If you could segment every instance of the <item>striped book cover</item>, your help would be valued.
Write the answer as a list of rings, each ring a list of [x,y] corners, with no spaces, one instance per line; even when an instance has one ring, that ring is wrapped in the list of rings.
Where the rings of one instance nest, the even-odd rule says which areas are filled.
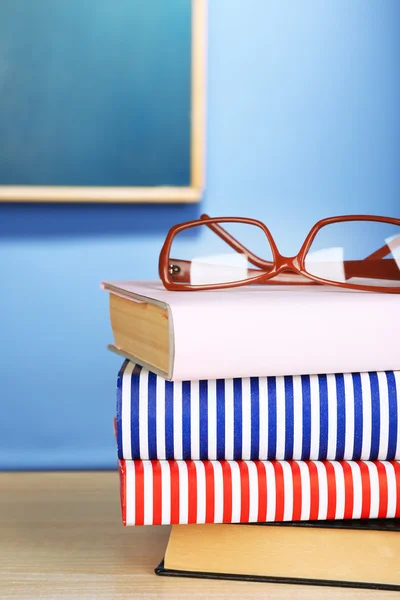
[[[119,461],[122,516],[124,525],[141,525],[215,523],[236,523],[378,518],[400,518],[400,462],[396,461],[156,461]]]
[[[117,391],[117,427],[118,455],[120,459],[215,460],[395,460],[400,459],[400,372],[385,372],[248,378],[171,382],[129,361],[125,361],[118,376]]]

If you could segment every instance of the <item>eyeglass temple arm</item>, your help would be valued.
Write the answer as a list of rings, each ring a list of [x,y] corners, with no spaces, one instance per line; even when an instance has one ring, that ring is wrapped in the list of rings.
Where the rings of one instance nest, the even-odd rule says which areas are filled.
[[[368,256],[361,260],[349,260],[344,262],[346,278],[357,277],[369,278],[374,279],[400,280],[400,268],[397,261],[394,259],[390,259],[383,260],[386,256],[392,252],[391,248],[386,244]]]
[[[191,261],[189,260],[170,258],[170,274],[171,280],[175,283],[181,283],[190,284],[191,279]],[[296,284],[319,285],[319,283],[311,280],[299,273],[295,272],[291,272],[288,279],[287,273],[280,274],[264,283],[273,284]],[[256,277],[262,273],[262,271],[255,269],[248,269],[247,275]]]
[[[391,251],[390,247],[386,244],[383,246],[375,251],[364,259],[365,260],[377,260],[385,258],[387,255],[391,253]]]
[[[220,225],[217,223],[213,222],[204,224],[209,228],[215,233],[233,249],[238,252],[244,253],[247,257],[248,261],[255,266],[261,269],[270,269],[273,265],[272,261],[267,261],[260,258],[254,254],[244,246],[229,233]],[[201,220],[211,218],[206,214],[202,214],[200,217]]]

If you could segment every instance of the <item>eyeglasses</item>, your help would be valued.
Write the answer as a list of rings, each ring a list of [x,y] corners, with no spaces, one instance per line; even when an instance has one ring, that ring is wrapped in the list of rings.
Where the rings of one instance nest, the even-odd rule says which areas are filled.
[[[309,232],[298,254],[292,257],[283,256],[279,251],[270,231],[261,221],[247,218],[230,217],[212,218],[204,214],[199,219],[179,224],[171,228],[160,253],[159,274],[165,288],[176,291],[212,290],[254,284],[300,284],[305,285],[326,284],[356,290],[396,293],[400,293],[400,219],[377,216],[356,215],[332,217],[318,221]]]

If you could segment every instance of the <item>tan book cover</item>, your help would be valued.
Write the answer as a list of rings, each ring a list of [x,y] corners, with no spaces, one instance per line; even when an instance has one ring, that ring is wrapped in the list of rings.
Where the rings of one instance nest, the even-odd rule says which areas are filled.
[[[400,590],[400,570],[398,560],[400,553],[400,519],[367,519],[350,521],[309,521],[290,523],[246,525],[215,524],[203,525],[176,525],[172,528],[164,560],[156,570],[157,575],[248,580],[332,586],[357,587],[377,589]]]

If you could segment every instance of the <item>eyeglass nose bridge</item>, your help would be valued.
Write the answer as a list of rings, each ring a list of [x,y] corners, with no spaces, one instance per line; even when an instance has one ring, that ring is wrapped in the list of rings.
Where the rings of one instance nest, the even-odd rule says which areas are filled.
[[[275,275],[284,272],[294,272],[298,273],[300,270],[300,266],[297,254],[296,256],[288,257],[282,255],[278,253],[275,258]]]

